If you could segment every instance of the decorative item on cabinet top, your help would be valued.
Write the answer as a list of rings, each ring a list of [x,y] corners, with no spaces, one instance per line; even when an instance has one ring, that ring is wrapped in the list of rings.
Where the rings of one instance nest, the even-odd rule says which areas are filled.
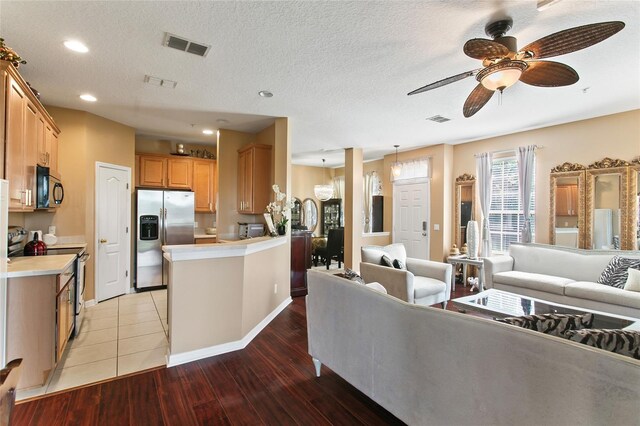
[[[11,48],[4,43],[5,40],[2,38],[0,38],[0,60],[7,61],[13,64],[17,69],[20,64],[26,64],[27,62],[21,57]]]

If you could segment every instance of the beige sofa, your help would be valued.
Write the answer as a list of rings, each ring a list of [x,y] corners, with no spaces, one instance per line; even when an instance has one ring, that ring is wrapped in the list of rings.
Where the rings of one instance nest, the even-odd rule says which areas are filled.
[[[350,281],[321,272],[308,271],[307,317],[309,350],[318,371],[321,362],[408,425],[520,425],[637,424],[640,414],[640,361],[559,338],[477,317],[407,303]]]
[[[640,318],[640,293],[621,289],[597,283],[599,277],[614,255],[639,258],[640,252],[602,251],[584,250],[537,244],[512,243],[508,255],[488,257],[484,259],[484,288],[494,288],[558,303],[627,316]]]

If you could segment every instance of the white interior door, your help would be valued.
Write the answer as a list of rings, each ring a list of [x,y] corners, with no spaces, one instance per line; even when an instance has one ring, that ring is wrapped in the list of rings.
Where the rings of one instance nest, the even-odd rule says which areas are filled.
[[[96,163],[96,248],[97,252],[95,273],[96,291],[96,297],[98,302],[126,293],[130,285],[129,271],[130,265],[130,230],[131,210],[130,179],[131,173],[130,168],[103,163]]]
[[[423,259],[429,259],[429,181],[426,179],[420,179],[420,181],[394,182],[393,189],[393,243],[404,243],[408,257]]]

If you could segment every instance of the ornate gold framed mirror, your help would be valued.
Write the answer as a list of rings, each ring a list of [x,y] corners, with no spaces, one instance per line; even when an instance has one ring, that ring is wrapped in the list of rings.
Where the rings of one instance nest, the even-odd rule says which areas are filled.
[[[629,200],[630,228],[628,232],[629,238],[630,236],[631,249],[636,250],[640,250],[640,157],[633,160],[629,169],[630,170],[629,189]]]
[[[585,248],[585,171],[586,167],[580,164],[567,162],[552,169],[550,175],[550,204],[549,227],[549,241],[551,245],[555,245],[578,248]]]
[[[586,172],[585,231],[585,247],[590,249],[623,250],[633,249],[635,238],[631,238],[630,231],[633,227],[629,225],[629,181],[630,163],[623,160],[606,158],[588,166]]]
[[[466,231],[467,223],[475,218],[475,196],[475,176],[466,173],[456,178],[455,186],[455,244],[460,248],[466,241]]]

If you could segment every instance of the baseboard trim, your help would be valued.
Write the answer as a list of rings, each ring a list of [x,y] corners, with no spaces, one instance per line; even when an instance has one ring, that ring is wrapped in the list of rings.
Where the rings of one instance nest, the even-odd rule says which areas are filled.
[[[92,299],[84,302],[85,309],[86,308],[91,307],[97,305],[97,303],[96,299]]]
[[[292,302],[292,298],[288,297],[240,340],[230,342],[199,349],[192,351],[167,355],[167,367],[171,367],[205,358],[243,349],[281,312]]]

